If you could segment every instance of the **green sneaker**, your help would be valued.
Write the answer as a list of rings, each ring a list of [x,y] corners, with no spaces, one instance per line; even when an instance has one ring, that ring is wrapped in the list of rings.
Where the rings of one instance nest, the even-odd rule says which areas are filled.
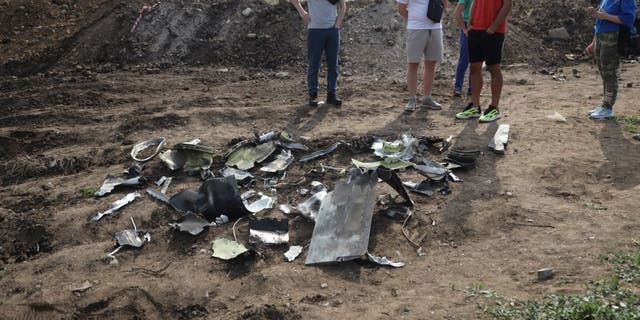
[[[473,103],[469,103],[465,109],[461,112],[457,113],[455,117],[458,119],[463,120],[471,118],[477,118],[481,116],[481,110],[479,106],[474,108]]]
[[[479,119],[480,122],[491,122],[501,118],[498,108],[493,106],[489,106],[489,107],[485,112]]]

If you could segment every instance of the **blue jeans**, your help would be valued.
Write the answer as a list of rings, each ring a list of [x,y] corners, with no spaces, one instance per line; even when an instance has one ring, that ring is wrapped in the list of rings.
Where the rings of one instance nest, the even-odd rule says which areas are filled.
[[[462,87],[464,82],[464,78],[469,66],[469,59],[468,40],[464,33],[465,32],[460,31],[460,40],[459,38],[460,50],[459,57],[456,71],[456,75],[454,89],[462,91]],[[471,92],[471,80],[469,74],[468,87],[468,92]]]
[[[327,93],[336,93],[338,73],[338,56],[340,44],[340,31],[336,28],[329,29],[308,29],[307,37],[308,53],[308,63],[307,78],[308,90],[309,94],[318,92],[318,73],[320,68],[320,64],[323,52],[325,53],[327,68]]]

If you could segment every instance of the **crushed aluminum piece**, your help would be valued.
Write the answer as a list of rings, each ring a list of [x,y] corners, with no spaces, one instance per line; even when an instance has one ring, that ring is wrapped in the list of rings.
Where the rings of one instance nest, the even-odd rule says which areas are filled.
[[[256,163],[260,163],[269,157],[276,149],[275,143],[272,140],[255,146],[247,145],[245,141],[239,143],[230,150],[227,155],[227,161],[224,165],[231,167],[235,167],[241,170],[247,170],[253,168]]]
[[[262,219],[249,220],[249,231],[250,229],[249,241],[254,243],[259,242],[266,244],[287,244],[289,240],[288,228],[289,230],[288,219],[281,219],[281,220],[270,218],[264,218]]]
[[[405,263],[401,262],[394,262],[390,260],[386,257],[381,257],[375,256],[367,252],[366,256],[368,260],[379,265],[386,266],[390,266],[395,268],[399,268],[405,266]]]
[[[420,172],[419,173],[431,179],[436,180],[441,180],[447,177],[448,170],[444,166],[439,163],[429,159],[424,158],[419,160],[424,164],[420,165],[417,164],[413,167]]]
[[[292,162],[293,162],[294,158],[290,151],[282,150],[280,154],[276,156],[276,158],[271,162],[260,169],[260,171],[272,173],[276,173],[281,172],[287,169]]]
[[[271,197],[268,196],[261,193],[257,193],[260,197],[261,198],[251,203],[249,203],[245,199],[244,203],[247,210],[253,213],[256,213],[264,210],[273,208],[273,206],[276,202],[275,198]]]
[[[210,147],[192,143],[193,142],[201,142],[197,139],[195,140],[184,143],[176,144],[175,149],[163,151],[159,154],[159,158],[172,170],[177,170],[181,169],[188,173],[198,172],[199,171],[208,169],[212,163],[213,153],[216,151]]]
[[[157,186],[162,186],[166,180],[167,178],[166,176],[162,176],[162,177],[158,179],[159,180],[155,182]]]
[[[124,197],[112,203],[111,204],[109,208],[105,211],[103,212],[99,212],[94,216],[91,219],[91,221],[96,221],[100,220],[103,216],[108,215],[120,209],[128,204],[132,202],[137,198],[142,196],[137,192],[133,192],[128,194]]]
[[[407,161],[390,158],[386,158],[381,161],[371,162],[363,162],[353,159],[352,158],[352,163],[357,167],[366,170],[375,170],[379,167],[383,167],[392,170],[397,170],[406,168],[414,166],[415,164],[411,162]]]
[[[315,221],[321,206],[322,202],[327,195],[327,190],[323,189],[313,194],[309,199],[302,203],[297,206],[297,210],[305,217]]]
[[[453,173],[451,172],[448,173],[448,174],[451,181],[456,182],[463,182],[463,180]]]
[[[406,206],[413,207],[414,203],[411,199],[409,195],[404,187],[402,182],[398,176],[393,170],[382,168],[377,168],[376,172],[379,178],[385,182],[395,190],[401,197],[405,199]]]
[[[403,134],[402,139],[391,142],[379,139],[373,143],[371,149],[374,149],[374,154],[381,158],[389,158],[403,160],[407,161],[412,159],[415,153],[418,140],[414,138],[407,134]]]
[[[71,292],[75,294],[79,294],[91,288],[93,285],[90,281],[86,280],[81,284],[72,288],[71,287]]]
[[[283,253],[289,263],[295,260],[301,253],[303,249],[303,247],[301,246],[290,246],[290,247],[287,252]]]
[[[172,196],[169,200],[169,204],[176,210],[180,212],[189,213],[187,212],[199,213],[200,209],[198,203],[200,196],[198,192],[188,189]]]
[[[230,219],[235,219],[252,214],[246,208],[240,196],[235,178],[231,176],[222,178],[212,178],[206,181],[202,184],[197,192],[193,190],[185,190],[171,197],[170,204],[177,210],[183,212],[191,212],[201,214],[210,221],[222,214],[227,215]]]
[[[242,200],[247,200],[257,195],[259,193],[252,189],[250,189],[241,194],[240,196]]]
[[[218,224],[225,224],[229,222],[229,217],[223,214],[218,217],[215,218],[215,223]]]
[[[160,138],[152,139],[144,141],[139,143],[134,146],[131,152],[131,157],[136,161],[141,162],[145,162],[150,160],[157,155],[166,143],[166,138],[162,137]],[[141,152],[152,146],[156,146],[155,150],[152,154],[145,158],[140,158],[138,157]]]
[[[306,151],[310,150],[307,146],[301,143],[297,142],[293,142],[277,140],[275,143],[279,146],[283,148],[295,150]]]
[[[347,261],[360,258],[367,252],[375,199],[375,188],[378,178],[375,172],[363,174],[359,169],[352,169],[347,180],[341,180],[337,182],[333,191],[327,194],[326,198],[322,201],[318,214],[305,264],[314,264]]]
[[[248,249],[243,245],[234,241],[224,238],[216,238],[212,243],[212,248],[213,252],[212,256],[224,260],[231,260],[248,251]]]
[[[301,162],[305,162],[319,158],[323,156],[325,156],[336,150],[337,148],[341,143],[340,142],[336,142],[324,149],[319,150],[305,156],[301,157],[299,161]]]
[[[315,193],[324,190],[326,190],[326,186],[321,182],[317,181],[312,181],[310,184],[311,188],[312,186],[312,191]]]
[[[111,264],[117,264],[118,262],[117,258],[113,255],[124,247],[129,246],[139,248],[143,246],[145,242],[150,242],[151,238],[150,233],[138,230],[135,224],[133,217],[131,217],[131,221],[133,226],[133,230],[130,229],[114,233],[114,238],[116,239],[118,246],[115,250],[108,254],[107,253],[107,257],[111,259]],[[145,234],[141,237],[139,235],[143,233]]]
[[[144,163],[135,162],[132,166],[123,171],[123,174],[127,175],[129,177],[135,177],[140,176],[143,169],[144,169],[145,165]]]
[[[509,124],[501,124],[498,128],[493,138],[489,143],[488,147],[495,151],[495,152],[500,154],[504,154],[506,146],[508,143],[508,139],[510,128]]]
[[[309,189],[305,188],[300,188],[298,191],[299,194],[302,195],[307,195],[310,191]]]
[[[167,204],[170,204],[170,199],[166,194],[158,192],[152,189],[148,189],[146,190],[147,194],[156,199]]]
[[[281,212],[288,215],[289,214],[291,214],[292,210],[291,206],[287,204],[281,204],[278,208]]]
[[[234,176],[238,184],[242,185],[249,184],[250,182],[254,180],[254,176],[252,175],[248,172],[244,170],[240,170],[232,167],[226,167],[221,173],[223,177]]]
[[[448,187],[445,180],[437,180],[426,179],[418,183],[412,182],[403,182],[403,185],[407,187],[410,191],[428,196],[428,197],[432,197],[436,192],[440,192],[444,194],[448,193]]]
[[[172,177],[168,177],[164,182],[164,185],[161,190],[161,193],[166,194],[167,190],[168,190],[169,186],[171,183],[173,178]]]
[[[96,196],[101,197],[113,191],[116,187],[123,186],[140,186],[144,180],[141,176],[137,176],[130,179],[126,179],[109,175],[108,174],[105,180],[100,188],[95,194]]]
[[[544,269],[537,270],[537,277],[539,281],[544,281],[553,278],[554,274],[554,273],[553,269],[549,268],[542,268]]]
[[[201,217],[193,213],[188,213],[179,219],[174,223],[170,223],[169,226],[179,231],[188,233],[195,236],[201,233],[205,228],[210,226],[209,222]]]

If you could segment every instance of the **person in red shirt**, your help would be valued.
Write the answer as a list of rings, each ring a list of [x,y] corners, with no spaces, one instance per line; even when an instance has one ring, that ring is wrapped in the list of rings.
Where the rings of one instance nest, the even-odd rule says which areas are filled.
[[[503,80],[500,65],[504,40],[507,26],[507,17],[512,7],[512,0],[475,0],[472,8],[468,38],[472,96],[472,100],[463,112],[456,114],[456,118],[460,119],[479,118],[479,122],[489,122],[497,120],[501,117],[498,107],[503,84]],[[491,103],[483,115],[480,104],[480,95],[483,84],[482,66],[484,61],[491,75]]]

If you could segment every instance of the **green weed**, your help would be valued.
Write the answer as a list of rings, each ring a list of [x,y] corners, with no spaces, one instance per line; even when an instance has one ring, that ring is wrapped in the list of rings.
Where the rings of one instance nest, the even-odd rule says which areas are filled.
[[[640,114],[636,114],[638,115],[620,115],[615,117],[616,121],[620,124],[624,126],[624,127],[627,131],[635,133],[638,132],[638,127],[640,124]]]

